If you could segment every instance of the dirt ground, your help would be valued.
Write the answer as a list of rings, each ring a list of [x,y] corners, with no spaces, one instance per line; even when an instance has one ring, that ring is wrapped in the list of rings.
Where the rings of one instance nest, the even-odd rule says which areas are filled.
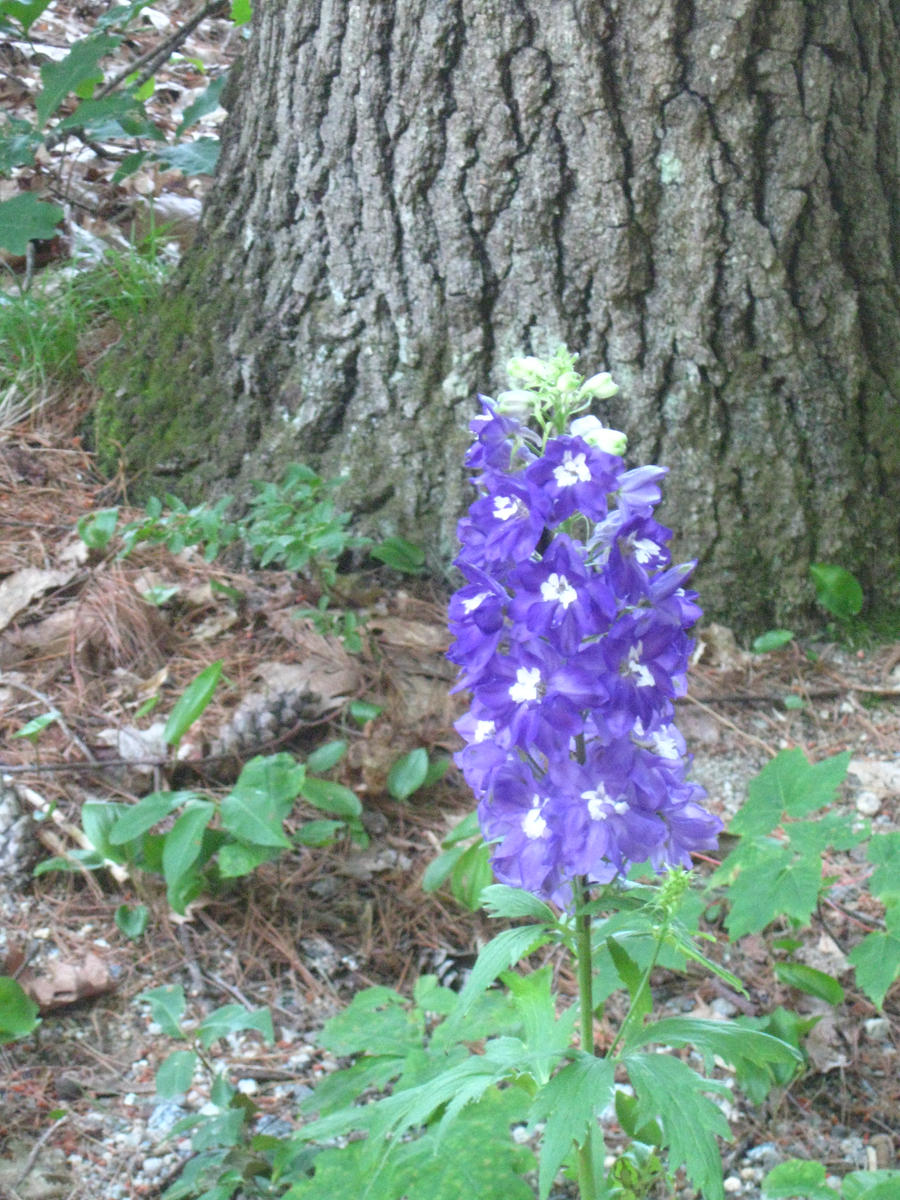
[[[293,614],[317,599],[299,577],[154,548],[117,560],[113,553],[88,553],[74,529],[80,515],[124,501],[117,485],[97,478],[78,435],[82,414],[76,405],[38,426],[13,429],[0,440],[0,775],[32,817],[29,863],[77,846],[80,806],[88,799],[134,800],[154,789],[173,786],[222,791],[251,754],[286,749],[301,754],[338,736],[351,742],[337,777],[362,797],[371,846],[297,850],[176,918],[156,881],[126,874],[50,873],[31,880],[21,862],[7,859],[1,952],[6,971],[44,982],[41,1036],[0,1049],[0,1153],[15,1169],[0,1180],[10,1197],[148,1196],[159,1192],[177,1166],[148,1149],[154,1069],[169,1048],[134,997],[152,986],[181,981],[196,1013],[230,1002],[271,1007],[279,1037],[273,1048],[241,1041],[221,1051],[234,1069],[251,1079],[261,1113],[291,1125],[297,1098],[323,1068],[314,1035],[324,1019],[369,983],[408,989],[421,971],[464,970],[488,926],[445,894],[425,897],[420,880],[444,833],[470,806],[456,773],[401,805],[388,796],[385,776],[396,757],[419,745],[438,756],[455,748],[451,723],[462,702],[447,695],[454,673],[445,658],[444,598],[428,584],[374,572],[342,581],[369,630],[357,655]],[[900,989],[894,988],[880,1014],[854,986],[844,957],[867,929],[878,928],[882,912],[863,890],[867,863],[851,853],[824,864],[835,883],[807,931],[799,958],[841,977],[847,998],[836,1011],[784,986],[773,972],[775,930],[728,947],[719,929],[719,951],[748,986],[744,997],[715,980],[659,973],[655,998],[671,1011],[761,1016],[780,1004],[819,1014],[804,1075],[757,1110],[736,1100],[730,1115],[736,1141],[723,1151],[737,1194],[753,1196],[763,1169],[793,1154],[823,1162],[831,1172],[895,1164],[900,1086],[894,1058],[900,1037]],[[688,698],[679,703],[679,723],[696,754],[696,773],[726,821],[740,803],[748,779],[783,746],[799,746],[814,760],[849,748],[854,762],[898,769],[898,645],[855,650],[810,640],[762,657],[739,650],[728,630],[702,629]],[[220,658],[226,665],[222,682],[175,763],[164,763],[152,731],[199,669]],[[853,775],[841,799],[888,829],[898,825],[897,790]],[[249,708],[284,715],[278,697],[302,687],[311,699],[287,728],[239,719]],[[152,909],[148,932],[132,942],[113,925],[115,907],[138,900]],[[383,714],[361,730],[345,714],[353,696],[380,705]],[[13,736],[29,721],[54,708],[61,715],[34,742]],[[123,1189],[120,1144],[136,1121],[147,1137],[130,1148],[129,1184]],[[141,597],[161,586],[172,594],[156,607]],[[574,983],[563,968],[559,987],[573,995]],[[56,1176],[35,1175],[44,1161],[55,1163]],[[205,1100],[202,1080],[192,1101]],[[156,1176],[143,1165],[163,1162]]]

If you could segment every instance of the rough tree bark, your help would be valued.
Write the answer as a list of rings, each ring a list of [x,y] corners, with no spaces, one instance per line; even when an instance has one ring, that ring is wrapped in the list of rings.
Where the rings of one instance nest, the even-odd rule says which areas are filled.
[[[499,389],[508,354],[553,350],[560,341],[581,352],[584,370],[610,369],[622,389],[604,416],[630,434],[631,457],[672,466],[664,518],[677,528],[680,553],[699,555],[705,607],[744,627],[770,623],[802,605],[809,561],[838,561],[883,595],[897,582],[900,497],[898,225],[900,206],[900,14],[891,0],[320,0],[271,0],[258,7],[254,34],[231,96],[222,157],[199,236],[117,396],[100,408],[100,439],[123,444],[126,460],[194,496],[276,473],[296,458],[350,477],[344,497],[371,527],[427,541],[435,559],[451,556],[455,519],[469,499],[460,454],[475,392]]]

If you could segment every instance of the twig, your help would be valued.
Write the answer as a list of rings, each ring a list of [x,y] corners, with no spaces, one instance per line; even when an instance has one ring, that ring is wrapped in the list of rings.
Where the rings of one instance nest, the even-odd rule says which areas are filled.
[[[30,1151],[23,1170],[15,1182],[14,1188],[18,1188],[25,1180],[33,1168],[40,1152],[43,1147],[50,1138],[69,1118],[69,1114],[65,1113],[61,1116],[39,1136]]]
[[[729,728],[740,737],[758,745],[774,758],[777,752],[765,741],[739,728],[736,724],[725,717],[717,713],[710,707],[702,701],[689,694],[684,698],[707,713],[715,720]]]
[[[209,16],[223,10],[226,6],[224,0],[210,0],[198,12],[166,39],[140,56],[114,76],[96,92],[95,97],[99,99],[107,95],[117,88],[124,80],[138,72],[136,83],[138,87],[147,81],[155,72],[190,35],[199,24]]]

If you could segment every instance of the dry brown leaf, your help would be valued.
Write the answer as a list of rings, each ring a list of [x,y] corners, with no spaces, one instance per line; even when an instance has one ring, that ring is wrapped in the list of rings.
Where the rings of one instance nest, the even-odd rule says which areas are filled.
[[[52,589],[66,586],[78,572],[77,566],[63,568],[47,569],[32,567],[23,568],[5,579],[0,585],[0,630],[5,629],[9,623],[37,597]]]
[[[44,972],[38,975],[26,970],[20,974],[19,981],[23,988],[44,1013],[104,994],[114,989],[115,983],[108,965],[96,953],[88,952],[78,963],[59,960],[49,963]]]

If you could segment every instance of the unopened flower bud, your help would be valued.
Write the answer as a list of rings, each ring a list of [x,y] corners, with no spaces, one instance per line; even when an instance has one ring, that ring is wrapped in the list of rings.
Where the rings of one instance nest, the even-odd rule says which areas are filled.
[[[589,378],[582,384],[581,391],[598,399],[607,399],[617,394],[619,389],[608,372],[601,372]]]
[[[571,423],[570,429],[572,434],[608,453],[620,456],[624,455],[627,447],[627,436],[620,431],[605,427],[598,418],[589,415],[578,418]]]
[[[514,389],[499,393],[495,401],[497,409],[505,415],[525,421],[533,414],[536,395],[533,391],[521,389]]]
[[[575,371],[564,371],[559,376],[556,383],[556,388],[561,392],[571,391],[576,389],[579,385],[580,377]]]
[[[538,384],[546,382],[547,378],[547,364],[536,356],[512,357],[507,364],[507,372],[510,377],[527,383]]]

